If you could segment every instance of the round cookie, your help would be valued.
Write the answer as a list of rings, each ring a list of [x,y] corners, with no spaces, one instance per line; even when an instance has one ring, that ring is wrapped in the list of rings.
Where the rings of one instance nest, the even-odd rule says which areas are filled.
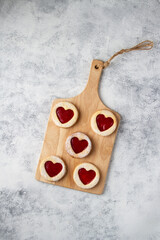
[[[91,126],[93,131],[98,134],[102,136],[108,136],[114,132],[117,126],[117,121],[115,116],[111,111],[105,110],[100,110],[96,112],[92,115],[91,122]]]
[[[73,175],[73,178],[76,184],[80,187],[84,189],[89,189],[95,187],[99,181],[100,177],[99,170],[93,164],[89,163],[83,163],[79,165],[75,168]]]
[[[66,150],[72,157],[77,158],[83,158],[87,156],[90,152],[92,147],[92,145],[91,141],[88,136],[83,133],[79,132],[76,132],[69,136],[66,140],[65,146]]]
[[[42,161],[40,165],[40,170],[41,176],[43,176],[46,180],[51,181],[59,181],[64,176],[66,172],[66,168],[63,160],[56,156],[50,156]]]
[[[60,127],[67,128],[68,128],[74,125],[76,122],[78,118],[78,111],[76,107],[71,103],[67,102],[60,102],[56,104],[55,104],[52,111],[52,118],[55,124]]]

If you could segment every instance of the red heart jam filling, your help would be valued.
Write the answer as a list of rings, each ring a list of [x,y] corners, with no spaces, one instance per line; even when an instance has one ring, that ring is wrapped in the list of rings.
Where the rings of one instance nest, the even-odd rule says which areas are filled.
[[[95,178],[96,174],[94,170],[89,170],[88,172],[85,168],[81,168],[80,170],[79,168],[78,174],[80,179],[84,185],[87,185],[88,184]]]
[[[66,110],[62,107],[58,107],[56,110],[57,118],[58,116],[59,121],[63,124],[67,122],[72,118],[74,114],[73,110],[70,109]]]
[[[73,151],[77,154],[81,152],[85,149],[86,149],[88,145],[88,141],[83,139],[84,140],[80,140],[76,137],[73,137],[71,140],[71,144]]]
[[[62,169],[62,164],[60,163],[55,163],[55,164],[51,161],[46,161],[45,164],[45,169],[47,173],[50,177],[53,177],[60,173]]]
[[[114,123],[113,119],[111,117],[107,117],[107,118],[102,114],[98,114],[100,115],[97,115],[96,119],[97,125],[100,131],[104,131],[110,128]]]

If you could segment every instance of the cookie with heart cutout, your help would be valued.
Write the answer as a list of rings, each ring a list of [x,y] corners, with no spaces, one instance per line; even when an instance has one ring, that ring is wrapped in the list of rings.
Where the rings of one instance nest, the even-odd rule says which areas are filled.
[[[108,136],[112,134],[115,130],[117,126],[117,121],[115,116],[111,111],[105,110],[100,110],[96,112],[92,115],[91,122],[91,126],[93,131],[98,134],[102,136]]]
[[[79,165],[75,168],[73,175],[74,182],[80,187],[84,189],[89,189],[95,187],[99,181],[100,177],[100,175],[99,171],[97,167],[90,163],[83,163]]]
[[[65,164],[63,160],[56,156],[50,156],[42,161],[40,165],[40,170],[41,176],[43,176],[46,180],[51,181],[59,181],[64,176],[66,172],[66,168]]]
[[[60,102],[56,104],[55,104],[53,108],[52,117],[53,120],[56,125],[60,127],[67,128],[68,128],[74,125],[76,122],[78,118],[78,111],[76,107],[71,103],[67,102]]]
[[[90,152],[92,148],[92,144],[91,141],[88,136],[83,133],[79,132],[76,132],[69,136],[66,140],[65,146],[66,150],[72,157],[77,158],[83,158],[87,156]]]

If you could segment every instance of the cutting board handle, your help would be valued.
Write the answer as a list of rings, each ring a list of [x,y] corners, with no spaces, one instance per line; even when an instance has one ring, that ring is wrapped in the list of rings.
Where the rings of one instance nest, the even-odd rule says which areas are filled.
[[[153,45],[153,42],[149,40],[146,40],[142,42],[133,47],[125,49],[123,49],[117,52],[112,56],[105,62],[104,62],[97,60],[93,60],[91,67],[89,78],[87,85],[83,93],[88,94],[88,92],[90,93],[89,96],[92,94],[94,97],[96,93],[99,97],[98,92],[98,87],[100,78],[103,68],[105,68],[109,66],[111,61],[117,56],[124,53],[127,53],[134,50],[148,50],[152,49]]]
[[[88,82],[84,91],[85,95],[86,94],[90,93],[89,94],[88,96],[94,96],[98,95],[98,89],[99,83],[103,68],[100,66],[103,66],[103,62],[99,60],[93,60],[91,66]]]

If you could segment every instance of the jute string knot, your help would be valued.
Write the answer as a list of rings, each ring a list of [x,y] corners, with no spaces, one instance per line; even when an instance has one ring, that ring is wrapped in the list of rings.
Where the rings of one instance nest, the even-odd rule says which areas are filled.
[[[118,55],[128,52],[136,50],[148,50],[152,49],[153,45],[153,42],[149,40],[146,40],[142,42],[131,48],[125,49],[123,49],[119,51],[116,53],[105,62],[104,61],[103,65],[99,64],[98,67],[102,67],[103,69],[109,66],[109,65],[113,58],[117,56]]]

